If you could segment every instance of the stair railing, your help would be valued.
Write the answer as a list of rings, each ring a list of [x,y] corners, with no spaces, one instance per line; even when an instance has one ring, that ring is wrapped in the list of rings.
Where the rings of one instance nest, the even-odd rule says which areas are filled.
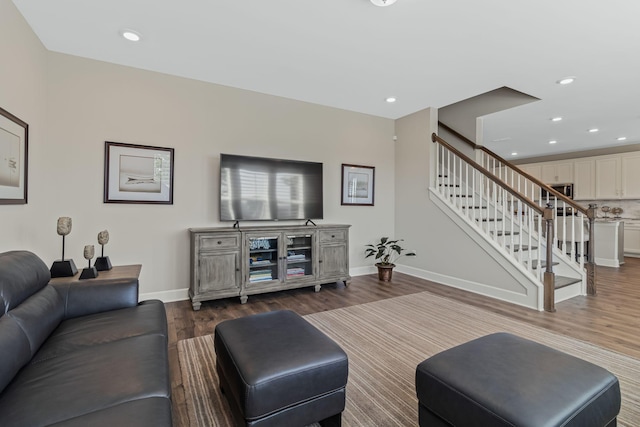
[[[569,257],[586,270],[587,282],[587,294],[596,296],[596,277],[595,260],[594,225],[598,205],[592,204],[586,209],[576,203],[571,199],[545,184],[540,180],[523,171],[515,165],[501,157],[485,147],[478,145],[463,135],[439,121],[439,126],[443,128],[476,150],[478,154],[476,159],[485,169],[492,171],[494,175],[528,199],[536,201],[540,206],[546,206],[550,204],[556,207],[556,213],[554,221],[554,229],[556,233],[553,240],[553,244],[568,252]]]
[[[545,184],[540,180],[521,170],[515,165],[483,147],[479,147],[480,153],[479,163],[488,170],[492,171],[498,178],[517,191],[541,205],[546,205],[550,204],[556,208],[554,223],[555,235],[553,241],[554,246],[561,248],[570,258],[582,268],[586,269],[587,279],[587,294],[596,295],[595,275],[594,224],[598,205],[591,205],[586,209],[576,203],[568,197]]]
[[[553,244],[553,209],[549,207],[544,208],[532,200],[518,192],[481,165],[461,152],[434,133],[431,139],[436,145],[435,175],[438,179],[437,190],[441,196],[445,200],[483,234],[514,259],[531,275],[544,285],[544,310],[555,311],[555,276],[552,269],[553,252],[549,250]],[[543,245],[547,248],[543,255]]]

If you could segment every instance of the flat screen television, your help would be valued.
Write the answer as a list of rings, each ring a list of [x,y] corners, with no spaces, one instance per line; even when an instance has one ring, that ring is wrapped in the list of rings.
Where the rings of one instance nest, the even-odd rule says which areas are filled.
[[[255,157],[225,154],[221,154],[220,163],[220,221],[258,220],[303,220],[323,218],[323,163]]]

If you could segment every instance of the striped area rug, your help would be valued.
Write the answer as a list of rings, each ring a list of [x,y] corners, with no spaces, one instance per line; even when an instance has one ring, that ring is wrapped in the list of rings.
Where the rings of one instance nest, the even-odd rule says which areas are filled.
[[[351,427],[417,426],[417,402],[414,378],[417,364],[432,355],[454,346],[494,332],[510,332],[552,347],[604,367],[617,376],[621,383],[622,407],[618,420],[618,426],[640,426],[640,361],[633,358],[486,311],[425,292],[365,304],[308,315],[306,319],[333,339],[346,351],[349,357],[349,374],[346,409],[343,415],[343,426]],[[179,358],[191,426],[232,426],[228,406],[218,390],[212,335],[178,341]]]

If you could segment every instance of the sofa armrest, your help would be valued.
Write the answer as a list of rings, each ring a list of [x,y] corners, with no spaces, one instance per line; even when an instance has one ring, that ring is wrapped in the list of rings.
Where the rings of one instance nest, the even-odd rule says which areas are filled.
[[[58,292],[63,300],[65,309],[64,319],[67,319],[102,312],[136,306],[138,303],[138,290],[139,284],[138,279],[131,278],[129,279],[115,279],[109,282],[91,283],[73,283],[51,284]]]

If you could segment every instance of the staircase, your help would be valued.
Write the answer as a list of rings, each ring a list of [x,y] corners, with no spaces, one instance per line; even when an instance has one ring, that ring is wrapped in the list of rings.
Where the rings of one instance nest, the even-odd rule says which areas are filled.
[[[507,261],[518,269],[526,279],[528,288],[540,293],[539,301],[543,301],[542,308],[547,311],[555,311],[555,303],[578,295],[595,294],[595,268],[592,251],[588,251],[588,242],[593,240],[593,221],[596,209],[586,210],[488,150],[476,150],[476,162],[433,133],[432,139],[436,146],[435,178],[430,189],[432,195],[440,200],[442,209],[462,220]]]

